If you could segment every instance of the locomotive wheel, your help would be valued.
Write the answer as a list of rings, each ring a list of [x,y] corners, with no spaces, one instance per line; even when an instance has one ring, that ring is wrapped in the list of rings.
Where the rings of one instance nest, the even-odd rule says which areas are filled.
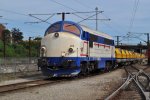
[[[112,68],[112,66],[111,62],[106,62],[105,72],[109,72]]]
[[[86,65],[88,65],[86,63],[82,63],[81,66],[81,74],[85,75],[87,71]]]
[[[115,63],[114,68],[114,69],[118,68],[119,64],[117,63]]]
[[[91,70],[91,66],[87,63],[85,63],[86,70],[86,74],[89,74]]]
[[[90,72],[93,72],[95,68],[94,63],[91,63],[90,66]]]

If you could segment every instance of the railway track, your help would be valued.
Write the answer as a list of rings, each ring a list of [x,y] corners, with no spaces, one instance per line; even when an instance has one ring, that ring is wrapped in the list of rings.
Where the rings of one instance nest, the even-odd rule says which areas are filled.
[[[57,84],[57,83],[69,81],[82,79],[98,75],[102,74],[104,73],[100,73],[98,72],[96,73],[95,73],[83,76],[73,77],[65,77],[51,78],[51,79],[49,78],[45,79],[41,79],[35,80],[24,82],[17,83],[5,85],[0,86],[0,94],[6,93],[13,92],[17,90],[22,90],[24,89],[36,87],[46,85]]]
[[[56,84],[62,82],[66,81],[77,80],[90,77],[102,74],[104,73],[98,73],[100,72],[89,75],[85,76],[80,76],[76,78],[56,78],[49,80],[51,79],[45,79],[35,80],[27,82],[18,83],[12,84],[1,86],[0,87],[0,94],[6,93],[13,92],[17,90],[22,90],[35,87],[46,85]],[[129,90],[128,89],[128,94],[126,91],[122,91],[125,89],[125,87],[127,87],[131,80],[132,81],[134,80],[132,79],[136,76],[132,77],[134,76],[131,74],[135,74],[130,72],[126,69],[128,73],[128,77],[126,81],[129,81],[123,84],[126,84],[116,91],[116,92],[118,91],[120,92],[121,90],[122,92],[121,94],[119,93],[120,97],[119,95],[118,98],[123,97],[122,95],[128,95],[129,93],[132,94],[136,94],[135,97],[136,98],[142,97],[140,95],[136,95],[138,94],[137,91]],[[130,67],[139,73],[141,73],[141,69],[140,72],[136,67],[135,69],[132,65],[132,67]],[[113,93],[112,95],[114,95],[110,98],[114,97],[115,97],[116,94],[118,95],[118,93]],[[110,97],[108,97],[109,100]]]
[[[57,83],[63,80],[52,80],[44,79],[40,79],[38,80],[34,80],[26,82],[17,83],[6,85],[4,85],[0,86],[0,94],[5,93],[12,92],[18,90],[20,90],[28,88],[37,87],[42,85],[53,84]]]
[[[127,66],[129,67],[124,67],[124,68],[127,73],[127,78],[125,82],[115,91],[104,100],[108,100],[134,100],[132,99],[137,100],[150,100],[150,77],[147,73],[146,74],[144,70],[148,69],[146,68],[140,69],[134,66]]]

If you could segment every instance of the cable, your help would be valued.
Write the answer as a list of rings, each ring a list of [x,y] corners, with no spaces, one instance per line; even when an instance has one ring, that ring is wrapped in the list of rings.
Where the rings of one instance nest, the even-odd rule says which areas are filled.
[[[130,32],[132,30],[135,18],[136,13],[139,6],[139,0],[135,0],[134,2],[134,6],[131,18],[129,27],[129,31],[127,32]]]
[[[54,0],[49,0],[51,1],[64,7],[70,9],[74,11],[78,11],[70,7],[60,3]]]
[[[93,10],[94,9],[90,6],[86,5],[86,4],[81,2],[78,0],[72,0],[79,4],[85,7],[85,8],[89,8]]]
[[[127,31],[122,28],[124,27],[120,27],[122,26],[117,23],[112,21],[111,22],[113,25],[114,27],[114,25],[118,28],[124,31],[125,32]],[[103,16],[109,19],[109,17],[103,13],[102,14]]]
[[[48,24],[52,24],[44,20],[34,16],[31,14],[28,15],[39,20]]]
[[[75,13],[71,13],[74,15],[82,19],[85,19],[83,17],[79,16]]]
[[[51,16],[47,18],[44,22],[48,20],[54,16],[56,14],[52,14]]]
[[[20,15],[24,16],[28,16],[29,17],[28,15],[21,13],[9,10],[1,9],[0,10],[0,11],[7,12]]]
[[[66,8],[73,10],[73,11],[76,11],[76,13],[78,12],[79,13],[78,11],[70,7],[60,3],[54,0],[51,0],[53,2],[60,5]],[[82,18],[81,16],[78,15],[78,17]],[[77,15],[77,14],[76,14]]]
[[[76,23],[80,23],[86,20],[88,20],[88,19],[93,17],[102,12],[98,12],[98,13],[90,16]]]
[[[120,32],[112,27],[111,25],[104,22],[103,22],[105,25],[106,26],[113,30],[115,33],[122,34],[122,32]]]

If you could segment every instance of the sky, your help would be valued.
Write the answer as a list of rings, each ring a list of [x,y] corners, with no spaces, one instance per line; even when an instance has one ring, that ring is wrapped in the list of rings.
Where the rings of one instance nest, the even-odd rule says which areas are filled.
[[[130,36],[139,37],[137,38],[126,38],[128,32],[143,33],[149,33],[150,31],[150,8],[149,3],[150,5],[150,0],[0,0],[0,16],[2,16],[0,19],[0,23],[9,23],[5,26],[10,30],[13,28],[19,28],[21,32],[22,31],[24,35],[24,39],[28,39],[28,37],[35,37],[39,36],[43,37],[46,29],[53,23],[61,20],[61,15],[55,15],[51,18],[47,20],[48,23],[43,22],[39,23],[27,23],[30,22],[40,22],[39,20],[28,15],[31,14],[51,14],[65,12],[85,12],[94,11],[97,6],[99,10],[105,12],[98,14],[98,19],[107,19],[105,20],[99,20],[98,23],[98,31],[101,31],[110,35],[116,40],[116,36],[123,36],[120,39],[122,43],[128,43],[133,44],[141,42],[144,43],[143,40],[147,41],[146,40],[146,35],[140,34],[129,34]],[[76,15],[72,14],[66,15],[65,21],[66,20],[72,21],[76,22],[81,22],[82,18],[86,18],[95,14],[95,12],[93,13],[76,13]],[[79,24],[85,25],[92,29],[96,29],[95,20],[86,20],[82,22]],[[45,20],[51,16],[52,15],[33,15],[43,20]],[[106,20],[108,19],[112,19],[110,21]],[[94,19],[95,17],[96,16],[92,17]]]

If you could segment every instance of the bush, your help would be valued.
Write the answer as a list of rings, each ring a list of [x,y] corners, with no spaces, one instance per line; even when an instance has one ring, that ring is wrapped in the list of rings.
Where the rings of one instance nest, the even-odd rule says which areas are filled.
[[[16,44],[10,44],[10,43],[6,45],[6,57],[29,57],[29,45],[28,41],[23,41],[22,43]],[[38,54],[39,52],[38,51],[40,42],[32,41],[31,42],[31,57],[38,57],[36,56],[40,54]],[[3,43],[4,42],[0,41],[0,57],[3,57]]]

